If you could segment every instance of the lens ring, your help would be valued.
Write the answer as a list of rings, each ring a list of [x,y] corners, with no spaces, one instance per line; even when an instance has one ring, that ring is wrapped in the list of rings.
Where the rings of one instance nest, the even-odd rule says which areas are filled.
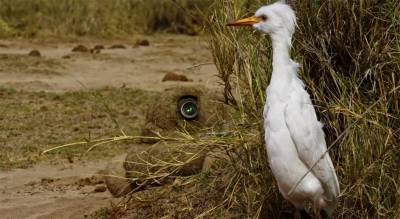
[[[193,119],[197,118],[199,113],[197,100],[191,97],[186,97],[188,98],[183,98],[179,101],[178,108],[179,111],[182,117],[189,120],[193,120]]]

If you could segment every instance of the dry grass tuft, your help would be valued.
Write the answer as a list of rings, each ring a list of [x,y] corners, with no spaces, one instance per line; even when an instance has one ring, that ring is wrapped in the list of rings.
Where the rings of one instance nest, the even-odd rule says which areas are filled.
[[[368,218],[375,217],[394,218],[400,207],[399,175],[400,151],[400,115],[399,104],[400,84],[399,15],[394,8],[398,7],[397,1],[387,1],[383,4],[378,1],[327,1],[315,3],[297,1],[295,6],[298,17],[299,29],[295,37],[295,58],[303,64],[301,76],[311,94],[320,118],[326,126],[325,130],[331,155],[336,165],[341,183],[342,192],[335,218]],[[271,57],[269,40],[257,33],[242,29],[229,29],[224,26],[227,22],[249,14],[262,4],[256,1],[237,0],[232,2],[218,1],[210,24],[212,37],[211,44],[215,61],[225,84],[225,96],[227,101],[239,109],[243,123],[257,127],[260,123],[264,101],[264,92],[271,73]],[[259,171],[249,172],[247,180],[255,182],[261,181],[259,187],[250,187],[248,183],[241,191],[234,194],[238,197],[245,194],[246,189],[252,188],[257,201],[264,200],[264,209],[276,216],[281,215],[283,206],[276,189],[270,182],[261,179],[270,177],[267,169],[263,177],[256,175]],[[243,163],[242,167],[265,166],[263,155],[263,141],[258,141],[252,150],[259,151],[253,159]],[[241,197],[236,204],[252,203]],[[257,216],[254,212],[246,211],[246,215]],[[250,156],[251,151],[239,156]],[[264,188],[270,189],[267,193]]]
[[[210,1],[206,0],[179,0],[175,1],[171,0],[94,0],[90,1],[82,0],[37,0],[33,1],[17,0],[0,0],[0,37],[7,37],[20,36],[28,38],[37,37],[47,37],[52,36],[65,38],[66,37],[82,36],[107,37],[127,37],[139,31],[150,33],[157,31],[165,31],[175,33],[180,33],[194,35],[200,32],[204,20],[202,14],[209,7]]]

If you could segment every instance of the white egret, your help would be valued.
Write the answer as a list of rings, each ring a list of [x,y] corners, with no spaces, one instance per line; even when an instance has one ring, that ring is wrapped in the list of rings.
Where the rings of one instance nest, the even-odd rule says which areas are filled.
[[[301,211],[301,216],[307,216],[304,207],[307,202],[311,201],[315,209],[321,211],[322,216],[330,217],[335,207],[340,192],[338,180],[330,156],[326,153],[327,149],[322,125],[318,120],[309,95],[304,88],[304,84],[298,76],[299,65],[290,58],[291,41],[296,25],[296,15],[290,6],[280,2],[261,7],[253,16],[228,24],[228,26],[250,26],[269,35],[272,41],[273,53],[273,70],[271,80],[266,92],[267,99],[264,109],[265,140],[269,164],[273,174],[278,184],[279,190],[285,199],[291,202],[295,207]]]

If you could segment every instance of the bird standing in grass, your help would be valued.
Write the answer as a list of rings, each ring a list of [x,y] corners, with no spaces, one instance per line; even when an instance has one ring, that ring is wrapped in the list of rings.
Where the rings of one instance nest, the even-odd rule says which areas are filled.
[[[298,71],[299,65],[290,58],[290,51],[292,38],[296,25],[296,15],[289,5],[278,2],[260,8],[254,16],[231,23],[227,26],[250,26],[269,35],[272,41],[273,53],[273,70],[270,83],[266,91],[267,99],[264,109],[264,115],[265,139],[269,164],[274,176],[277,181],[279,189],[284,198],[291,202],[301,213],[301,217],[310,217],[304,209],[306,202],[312,201],[314,208],[323,217],[330,217],[334,211],[340,191],[339,184],[333,164],[327,150],[324,133],[322,129],[322,125],[318,120],[309,95],[304,88],[304,83],[298,78]]]

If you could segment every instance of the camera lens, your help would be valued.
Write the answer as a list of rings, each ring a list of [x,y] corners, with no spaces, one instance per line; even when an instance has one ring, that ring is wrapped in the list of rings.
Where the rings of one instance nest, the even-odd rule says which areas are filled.
[[[178,105],[178,109],[183,118],[190,120],[195,119],[198,115],[198,105],[197,100],[191,97],[186,97],[188,98],[183,98],[179,101]]]

